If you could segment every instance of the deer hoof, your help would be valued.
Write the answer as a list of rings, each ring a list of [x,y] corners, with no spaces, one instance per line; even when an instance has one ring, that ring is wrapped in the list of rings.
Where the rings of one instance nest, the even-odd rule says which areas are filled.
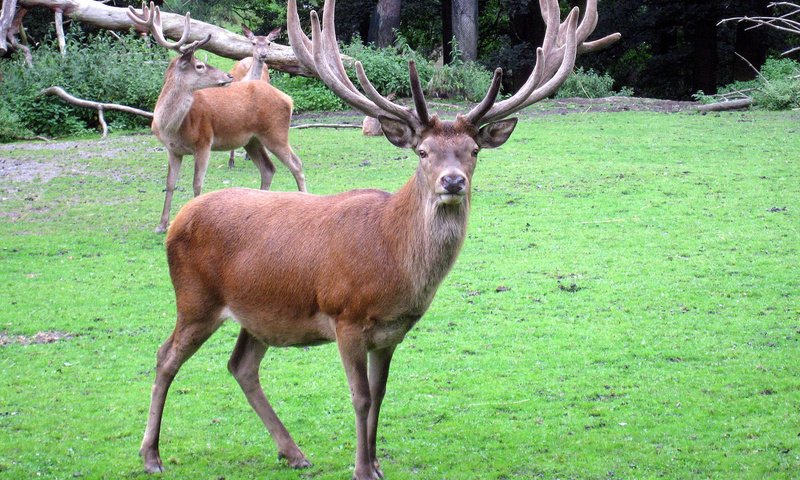
[[[157,452],[140,452],[140,454],[144,459],[144,468],[146,473],[160,473],[164,471],[163,465],[161,461],[160,457]]]
[[[161,234],[165,233],[167,230],[167,226],[165,225],[160,225],[155,228],[154,233]]]
[[[311,467],[312,465],[299,450],[295,453],[291,454],[279,453],[278,455],[278,459],[286,459],[289,466],[294,469],[299,469]]]

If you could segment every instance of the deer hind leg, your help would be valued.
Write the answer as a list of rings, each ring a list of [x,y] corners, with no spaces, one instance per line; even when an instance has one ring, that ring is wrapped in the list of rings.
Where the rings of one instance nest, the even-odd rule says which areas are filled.
[[[159,440],[162,417],[167,394],[171,384],[180,368],[187,359],[192,356],[220,325],[219,312],[215,311],[208,315],[192,318],[182,315],[179,310],[178,321],[172,334],[160,348],[157,355],[156,378],[152,389],[151,402],[147,424],[139,454],[143,457],[145,470],[150,473],[163,472],[163,465],[159,453]]]
[[[261,419],[278,447],[278,457],[287,459],[288,464],[293,468],[305,468],[311,465],[306,458],[275,413],[268,401],[260,384],[259,375],[259,366],[267,347],[243,328],[240,332],[236,345],[228,364],[228,368],[239,384],[252,407]]]
[[[169,221],[171,204],[174,191],[175,190],[183,157],[179,155],[169,152],[168,157],[168,171],[166,183],[165,200],[159,225],[155,229],[155,233],[162,233],[166,232]]]
[[[267,138],[261,138],[266,148],[276,156],[291,172],[295,179],[299,191],[303,192],[307,192],[305,178],[303,172],[301,159],[296,155],[287,141],[278,142]]]
[[[228,164],[229,169],[233,169],[235,166],[235,150],[231,150]]]
[[[244,147],[247,153],[252,159],[259,171],[261,176],[261,190],[269,190],[271,185],[273,176],[276,170],[275,166],[269,158],[267,151],[261,142],[256,139],[253,139]]]

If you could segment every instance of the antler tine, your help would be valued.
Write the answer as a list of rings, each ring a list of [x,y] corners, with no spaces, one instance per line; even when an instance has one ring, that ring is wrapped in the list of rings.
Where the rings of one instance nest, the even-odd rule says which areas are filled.
[[[412,96],[415,106],[418,118],[423,125],[428,124],[430,120],[427,107],[417,70],[415,60],[409,60],[409,78]]]
[[[155,39],[157,43],[166,48],[180,51],[181,53],[185,53],[190,49],[195,49],[204,44],[210,39],[210,34],[208,39],[195,42],[182,48],[189,38],[191,21],[189,12],[187,12],[184,18],[184,27],[180,39],[176,42],[170,42],[165,38],[161,21],[161,11],[151,0],[149,9],[143,1],[142,6],[142,15],[138,14],[132,6],[129,6],[128,15],[131,20],[139,25],[146,26]]]
[[[502,68],[497,68],[494,72],[492,82],[486,95],[482,101],[477,105],[466,115],[466,119],[473,125],[477,125],[485,114],[489,111],[494,104],[501,85],[502,75]]]
[[[392,116],[405,121],[411,125],[422,126],[417,124],[416,119],[411,111],[406,107],[394,103],[383,96],[375,89],[366,75],[361,62],[356,62],[355,66],[357,75],[360,83],[367,97],[384,111]]]
[[[313,58],[311,51],[313,47],[311,41],[302,30],[300,25],[299,14],[297,9],[296,0],[289,0],[287,10],[287,32],[291,46],[300,63],[311,71],[316,71]]]

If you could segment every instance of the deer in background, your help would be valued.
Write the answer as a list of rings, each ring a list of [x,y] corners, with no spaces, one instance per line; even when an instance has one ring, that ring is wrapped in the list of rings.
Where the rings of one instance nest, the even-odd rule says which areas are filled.
[[[167,149],[169,158],[164,208],[156,232],[166,232],[169,221],[171,203],[183,156],[193,154],[195,162],[193,189],[195,197],[200,195],[211,151],[227,151],[243,146],[259,170],[262,190],[269,189],[275,170],[267,151],[278,157],[291,170],[300,191],[306,191],[305,180],[302,170],[302,162],[289,145],[288,134],[292,112],[292,99],[266,82],[232,82],[234,77],[196,59],[193,53],[208,41],[210,37],[187,44],[190,33],[190,17],[187,12],[183,33],[177,42],[168,42],[163,35],[159,9],[151,2],[149,8],[143,4],[141,14],[130,6],[128,14],[132,21],[149,29],[158,43],[164,47],[178,51],[180,55],[172,60],[166,71],[164,83],[155,107],[151,130]]]
[[[260,80],[270,83],[270,77],[268,67],[266,61],[269,55],[269,50],[274,40],[280,35],[281,29],[280,27],[274,29],[266,36],[256,36],[246,25],[242,24],[241,26],[245,37],[251,42],[252,48],[252,56],[243,59],[235,63],[229,73],[233,76],[235,81]],[[228,167],[233,169],[235,165],[235,150],[231,150]]]
[[[173,332],[159,349],[149,415],[141,450],[147,472],[163,470],[158,448],[160,428],[167,392],[181,365],[213,334],[226,318],[236,319],[242,328],[227,366],[277,445],[279,456],[296,469],[310,464],[271,407],[259,383],[259,367],[268,346],[284,347],[336,342],[344,368],[355,413],[357,441],[353,479],[376,480],[384,477],[376,453],[377,426],[391,361],[397,345],[428,309],[439,285],[454,264],[465,237],[471,201],[472,177],[481,149],[501,146],[511,135],[518,120],[508,116],[554,93],[572,70],[577,54],[605,47],[620,38],[618,33],[593,42],[585,42],[597,23],[596,0],[588,0],[582,22],[575,7],[561,24],[558,0],[539,1],[547,29],[543,45],[537,51],[535,69],[521,90],[506,100],[496,102],[501,80],[501,69],[495,71],[489,91],[478,105],[451,121],[429,114],[414,62],[408,64],[414,108],[393,103],[375,90],[358,61],[355,65],[363,93],[348,79],[339,53],[334,26],[334,0],[325,0],[322,27],[315,12],[311,12],[312,40],[301,31],[295,0],[288,0],[288,34],[299,61],[314,72],[351,107],[380,120],[385,137],[397,147],[413,149],[419,160],[415,173],[395,194],[374,190],[356,190],[329,196],[235,188],[218,191],[191,200],[177,215],[166,240],[169,269],[176,296],[177,321]]]

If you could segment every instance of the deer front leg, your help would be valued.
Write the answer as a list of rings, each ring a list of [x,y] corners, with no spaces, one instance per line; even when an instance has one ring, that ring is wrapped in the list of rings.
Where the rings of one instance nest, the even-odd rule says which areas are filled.
[[[168,157],[168,171],[166,183],[166,187],[165,200],[160,222],[154,231],[157,233],[162,233],[166,232],[169,221],[172,197],[176,186],[183,157],[172,152],[169,152]]]
[[[351,398],[355,413],[357,442],[353,480],[381,480],[375,470],[370,453],[368,439],[368,418],[372,402],[367,371],[367,349],[361,336],[362,332],[359,327],[346,325],[340,320],[336,330],[337,342],[351,393]]]
[[[368,417],[368,440],[371,460],[375,473],[378,477],[383,478],[384,476],[377,457],[376,440],[379,415],[382,402],[385,395],[386,387],[391,359],[396,346],[392,346],[384,349],[369,351],[369,383],[372,402]]]

